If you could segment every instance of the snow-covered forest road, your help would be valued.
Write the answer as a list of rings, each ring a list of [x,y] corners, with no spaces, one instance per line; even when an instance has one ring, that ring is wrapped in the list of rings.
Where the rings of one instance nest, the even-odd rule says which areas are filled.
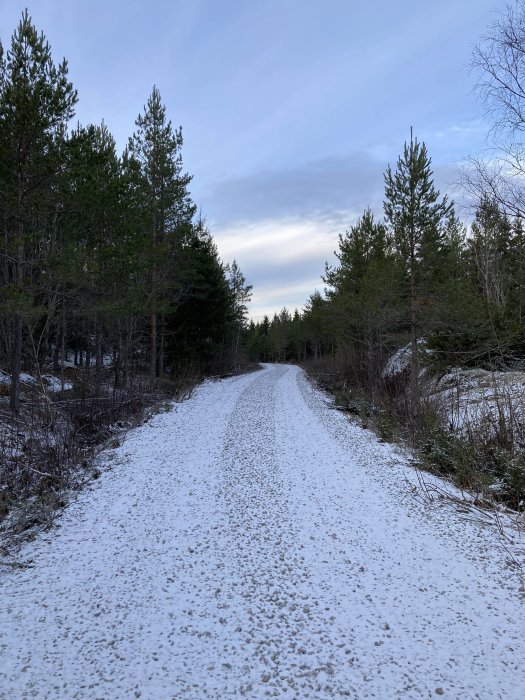
[[[334,410],[297,367],[267,365],[263,371],[201,386],[192,398],[128,434],[122,446],[110,452],[104,474],[61,515],[59,526],[25,545],[19,557],[34,567],[0,574],[0,696],[4,698],[101,699],[306,698],[489,698],[525,698],[525,615],[518,574],[506,565],[506,555],[493,532],[467,520],[446,503],[426,504],[413,497],[406,477],[410,472],[396,452]]]

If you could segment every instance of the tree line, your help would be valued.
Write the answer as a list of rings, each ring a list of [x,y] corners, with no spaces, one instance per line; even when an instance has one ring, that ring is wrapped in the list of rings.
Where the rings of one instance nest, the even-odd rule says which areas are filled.
[[[235,363],[251,290],[236,262],[225,266],[221,261],[211,235],[189,192],[191,176],[185,172],[182,159],[182,129],[171,126],[157,86],[153,88],[121,156],[106,124],[69,126],[79,97],[69,78],[66,59],[56,64],[44,35],[38,32],[26,10],[6,51],[0,46],[0,366],[9,370],[11,376],[10,405],[13,413],[19,410],[21,371],[39,373],[51,361],[56,371],[62,371],[68,358],[91,374],[96,387],[101,387],[105,364],[111,363],[114,386],[126,386],[136,375],[147,376],[151,387],[190,361],[206,372]]]
[[[453,365],[495,368],[523,367],[525,363],[525,257],[523,165],[524,151],[521,136],[525,127],[524,59],[525,55],[525,3],[521,1],[497,18],[473,55],[473,68],[478,73],[478,90],[493,120],[492,148],[488,156],[472,159],[461,175],[464,191],[470,195],[473,209],[469,226],[462,222],[453,204],[435,188],[430,157],[425,145],[411,133],[394,168],[386,168],[383,213],[379,218],[369,209],[338,239],[337,264],[325,267],[323,295],[318,291],[311,295],[302,312],[291,313],[286,309],[249,327],[249,345],[251,357],[271,361],[298,361],[336,358],[343,373],[351,384],[371,389],[383,383],[386,358],[405,343],[411,346],[407,392],[413,406],[417,405],[421,353],[425,347],[427,360],[441,368]]]
[[[443,365],[508,364],[525,355],[525,240],[521,216],[509,217],[493,199],[485,198],[479,203],[469,233],[459,219],[452,204],[435,189],[432,178],[431,161],[424,144],[413,138],[406,144],[394,172],[389,168],[385,175],[385,218],[379,221],[368,208],[349,230],[339,236],[336,266],[326,266],[324,277],[325,290],[311,295],[301,313],[284,310],[249,327],[249,346],[252,357],[269,361],[300,361],[339,353],[351,358],[357,376],[364,378],[379,373],[389,353],[408,342],[415,348],[422,339],[436,361]],[[416,350],[414,374],[419,374]]]

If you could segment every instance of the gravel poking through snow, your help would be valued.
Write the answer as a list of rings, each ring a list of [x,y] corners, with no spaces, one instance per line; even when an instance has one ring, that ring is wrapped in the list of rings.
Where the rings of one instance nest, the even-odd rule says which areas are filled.
[[[494,532],[468,520],[443,503],[423,504],[411,495],[411,471],[396,452],[336,412],[296,367],[268,365],[260,372],[200,386],[192,398],[128,434],[123,445],[107,455],[102,476],[64,511],[57,528],[25,545],[19,557],[34,567],[6,572],[0,580],[0,697],[66,699],[292,698],[435,698],[522,699],[525,695],[525,615],[518,574],[511,568]]]

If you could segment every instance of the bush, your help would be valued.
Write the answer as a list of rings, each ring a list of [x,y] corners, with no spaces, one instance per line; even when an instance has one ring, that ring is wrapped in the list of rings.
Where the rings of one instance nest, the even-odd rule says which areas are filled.
[[[182,399],[189,396],[201,377],[189,363],[176,375],[158,383],[153,392],[149,387],[149,382],[135,376],[134,384],[122,389],[114,389],[108,385],[97,387],[87,375],[82,376],[76,371],[73,390],[64,395],[42,396],[39,392],[28,393],[21,405],[20,415],[15,418],[7,411],[0,419],[0,522],[11,515],[9,526],[12,532],[22,532],[34,525],[46,523],[52,520],[56,509],[65,504],[65,491],[78,489],[93,476],[92,459],[97,448],[114,438],[114,432],[140,423],[155,407],[165,405],[169,399]]]
[[[523,417],[525,413],[525,397],[517,398],[501,387],[489,385],[494,399],[484,415],[476,420],[465,421],[462,427],[454,430],[448,423],[446,412],[433,395],[436,384],[431,375],[421,381],[418,406],[411,405],[407,376],[402,374],[386,379],[376,375],[376,379],[357,380],[354,370],[349,370],[344,355],[308,361],[305,367],[321,387],[331,392],[335,399],[336,406],[349,414],[360,418],[364,427],[371,427],[383,441],[401,440],[415,450],[420,466],[427,470],[449,478],[460,487],[503,501],[514,508],[523,509],[525,498],[525,431]],[[460,405],[462,388],[458,383],[450,400]]]

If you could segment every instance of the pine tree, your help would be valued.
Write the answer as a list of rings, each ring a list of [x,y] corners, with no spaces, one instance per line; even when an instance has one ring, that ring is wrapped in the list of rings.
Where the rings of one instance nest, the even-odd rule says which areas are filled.
[[[67,145],[67,162],[62,190],[67,216],[62,224],[63,238],[57,257],[54,272],[58,279],[62,278],[62,304],[69,296],[68,313],[74,311],[82,320],[85,350],[89,359],[93,353],[95,362],[96,384],[100,386],[103,363],[104,342],[114,324],[118,298],[125,295],[126,284],[130,281],[123,275],[116,276],[122,269],[121,259],[125,256],[124,241],[120,236],[120,166],[116,153],[115,141],[105,125],[99,126],[77,127],[72,133]]]
[[[137,185],[142,201],[144,216],[144,230],[149,232],[148,260],[149,264],[150,300],[149,304],[150,326],[149,370],[152,384],[159,373],[159,359],[164,353],[163,343],[159,344],[158,334],[159,316],[162,325],[170,284],[173,276],[165,263],[173,260],[173,240],[178,228],[190,222],[195,212],[187,189],[192,177],[182,172],[182,161],[181,150],[183,141],[181,128],[173,130],[171,121],[167,120],[165,107],[162,103],[159,90],[154,86],[143,113],[136,118],[137,130],[130,139],[125,157],[128,162],[134,160],[137,165],[135,170],[139,177]]]
[[[246,284],[246,279],[241,270],[235,258],[232,264],[226,264],[225,271],[232,297],[233,311],[233,357],[236,358],[238,354],[241,334],[247,325],[248,304],[251,300],[253,285]]]
[[[516,344],[516,336],[521,336],[520,309],[520,258],[523,254],[519,230],[515,234],[512,223],[494,199],[484,197],[478,207],[467,246],[466,259],[471,280],[476,291],[483,321],[483,337],[478,342],[478,353],[486,359],[496,356],[501,361],[514,345],[522,346],[521,337]]]
[[[382,362],[385,346],[392,344],[392,336],[399,332],[400,320],[399,287],[400,265],[393,253],[391,237],[384,224],[375,220],[371,210],[367,209],[359,220],[343,235],[339,235],[339,250],[335,253],[340,265],[334,267],[326,266],[324,280],[328,286],[326,293],[329,303],[326,312],[330,317],[333,329],[341,346],[345,346],[352,352],[352,363],[356,374],[366,379]]]
[[[303,317],[304,321],[304,332],[309,345],[310,351],[315,359],[319,359],[323,353],[331,344],[330,340],[329,319],[327,312],[327,303],[318,290],[310,295],[305,305],[304,313]]]
[[[417,410],[419,395],[418,387],[419,367],[418,351],[420,283],[421,269],[424,268],[423,247],[431,235],[437,236],[453,205],[448,202],[446,196],[440,199],[440,193],[435,189],[432,178],[431,163],[425,144],[414,139],[411,129],[410,142],[404,145],[403,156],[398,159],[395,174],[388,165],[385,175],[385,197],[384,208],[386,219],[392,230],[397,251],[405,267],[409,289],[411,356],[411,394],[413,411]]]
[[[10,404],[13,413],[19,412],[19,380],[21,368],[24,324],[35,314],[34,283],[42,257],[46,252],[45,231],[53,206],[51,191],[53,181],[60,169],[60,157],[66,123],[71,119],[76,101],[76,93],[67,77],[67,64],[65,60],[57,66],[53,63],[50,47],[43,34],[39,34],[25,10],[6,55],[0,57],[0,171],[3,236],[8,257],[4,265],[5,281],[10,312],[12,381]]]

